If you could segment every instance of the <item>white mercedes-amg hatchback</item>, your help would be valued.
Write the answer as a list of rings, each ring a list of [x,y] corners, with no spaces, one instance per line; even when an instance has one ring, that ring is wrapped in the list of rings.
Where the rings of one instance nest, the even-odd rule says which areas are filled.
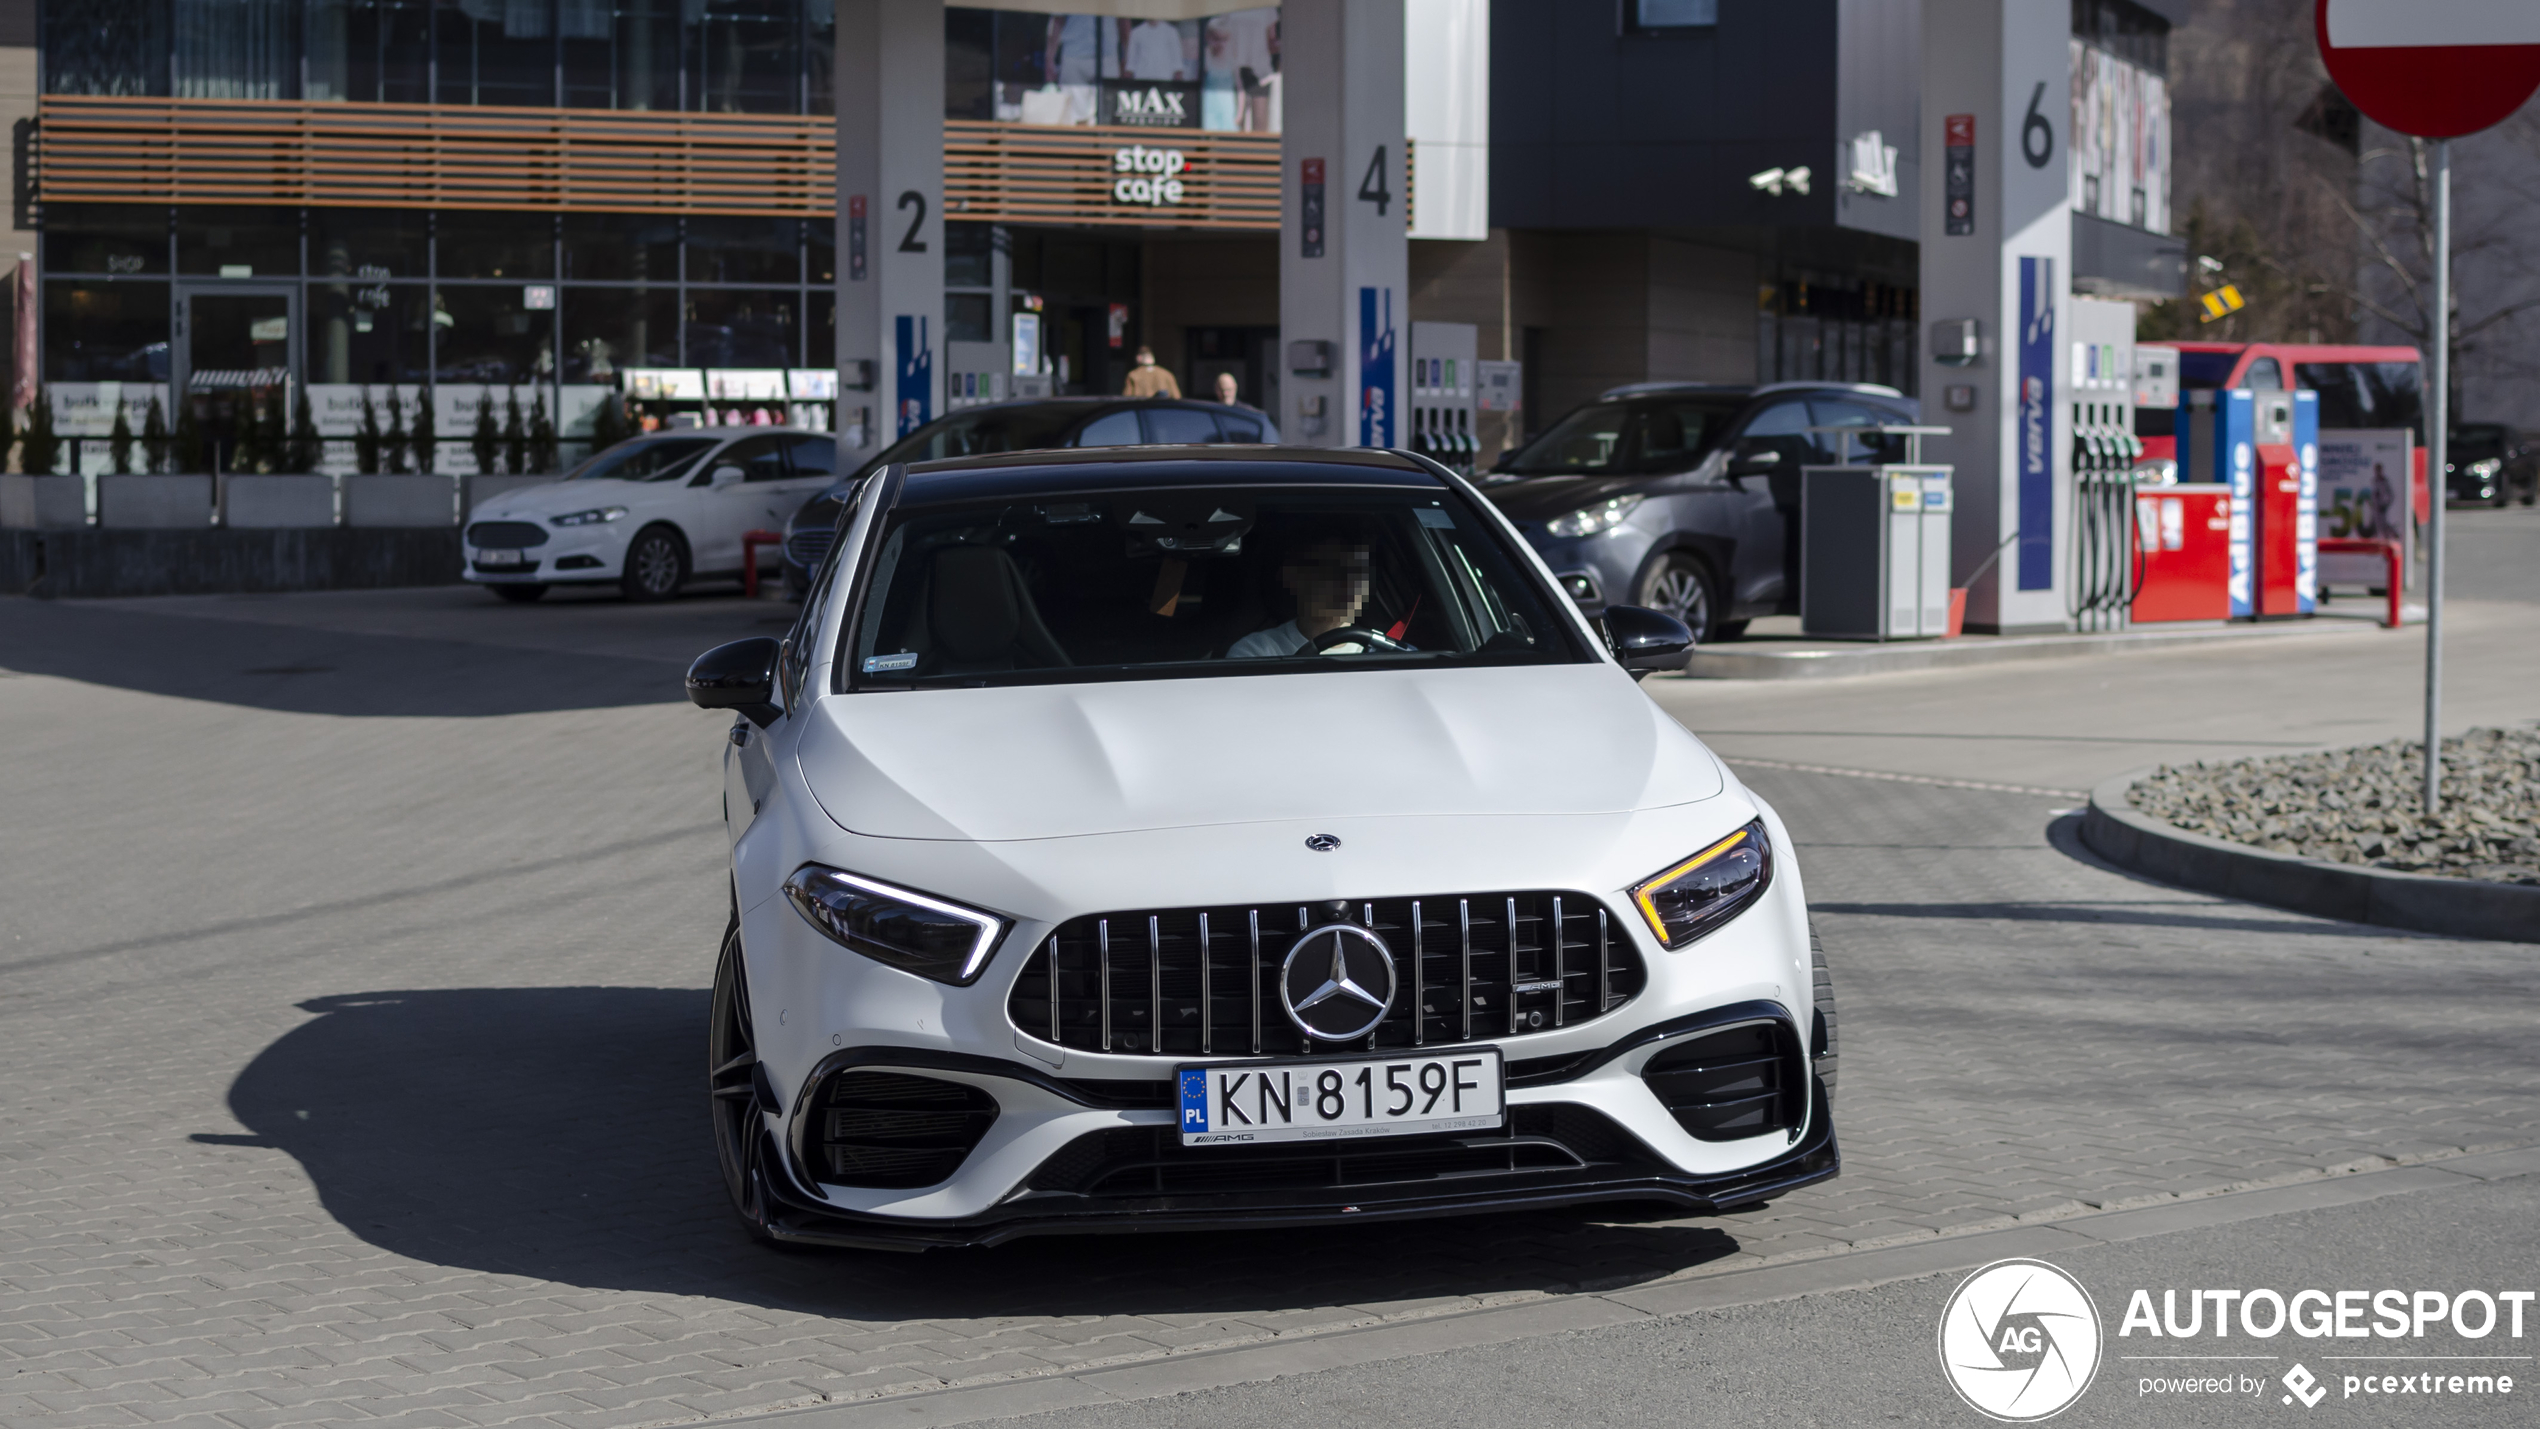
[[[709,1048],[717,1146],[734,1204],[755,1233],[780,1240],[918,1249],[1074,1230],[1288,1224],[1632,1200],[1723,1210],[1834,1175],[1832,1011],[1788,838],[1775,814],[1635,687],[1636,675],[1683,664],[1692,637],[1668,616],[1621,606],[1588,623],[1504,519],[1445,468],[1399,452],[1180,447],[1025,453],[886,467],[855,492],[790,638],[719,646],[689,672],[693,701],[739,714],[724,752],[734,914],[717,965]]]

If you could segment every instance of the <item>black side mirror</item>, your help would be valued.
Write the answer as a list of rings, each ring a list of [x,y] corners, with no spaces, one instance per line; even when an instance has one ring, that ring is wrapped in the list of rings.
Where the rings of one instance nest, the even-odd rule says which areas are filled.
[[[766,728],[784,713],[774,702],[777,665],[781,654],[781,644],[773,638],[759,637],[722,644],[699,656],[686,673],[686,689],[691,702],[703,709],[735,711],[760,728]]]
[[[1688,663],[1696,644],[1694,632],[1684,622],[1662,612],[1637,606],[1608,606],[1602,618],[1608,645],[1620,663],[1638,679],[1657,671],[1682,670]]]

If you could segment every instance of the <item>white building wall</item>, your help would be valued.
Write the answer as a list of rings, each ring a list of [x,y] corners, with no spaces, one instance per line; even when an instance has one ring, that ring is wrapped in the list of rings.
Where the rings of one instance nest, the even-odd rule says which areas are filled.
[[[1406,130],[1415,147],[1416,203],[1410,235],[1414,238],[1480,240],[1487,237],[1490,31],[1488,0],[1404,0]]]

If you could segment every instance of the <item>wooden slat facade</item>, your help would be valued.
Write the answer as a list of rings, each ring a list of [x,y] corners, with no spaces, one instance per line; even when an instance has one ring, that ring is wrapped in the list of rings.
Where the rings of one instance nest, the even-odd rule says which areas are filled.
[[[826,217],[834,211],[835,121],[821,117],[470,106],[138,99],[49,95],[40,101],[39,200],[75,203],[243,204],[541,211],[597,211]],[[1280,216],[1279,136],[1116,126],[1050,127],[956,120],[945,124],[944,194],[949,216],[967,220],[1088,226],[1276,230]],[[1134,145],[1184,154],[1183,201],[1158,207],[1116,199],[1115,154]]]
[[[665,212],[773,216],[826,216],[834,209],[834,121],[826,117],[477,106],[134,99],[47,95],[39,110],[39,198],[46,202],[257,204],[541,211]]]
[[[995,222],[1116,227],[1173,227],[1275,231],[1279,224],[1281,159],[1279,135],[1118,126],[1047,127],[952,119],[945,124],[944,197],[949,215]],[[1117,180],[1131,176],[1114,169],[1114,155],[1129,147],[1178,150],[1188,162],[1182,202],[1164,207],[1122,203],[1113,196]]]

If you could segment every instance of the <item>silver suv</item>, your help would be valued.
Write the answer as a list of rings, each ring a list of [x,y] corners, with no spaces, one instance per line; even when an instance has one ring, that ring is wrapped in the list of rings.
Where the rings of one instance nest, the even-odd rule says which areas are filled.
[[[1918,405],[1891,388],[1859,384],[1785,383],[1759,387],[1669,383],[1618,387],[1567,414],[1536,440],[1502,458],[1485,490],[1545,558],[1569,594],[1592,615],[1610,604],[1647,606],[1681,618],[1702,642],[1738,638],[1753,617],[1796,612],[1800,479],[1802,466],[1902,459],[1902,438],[1840,437],[1817,428],[1911,425]]]

